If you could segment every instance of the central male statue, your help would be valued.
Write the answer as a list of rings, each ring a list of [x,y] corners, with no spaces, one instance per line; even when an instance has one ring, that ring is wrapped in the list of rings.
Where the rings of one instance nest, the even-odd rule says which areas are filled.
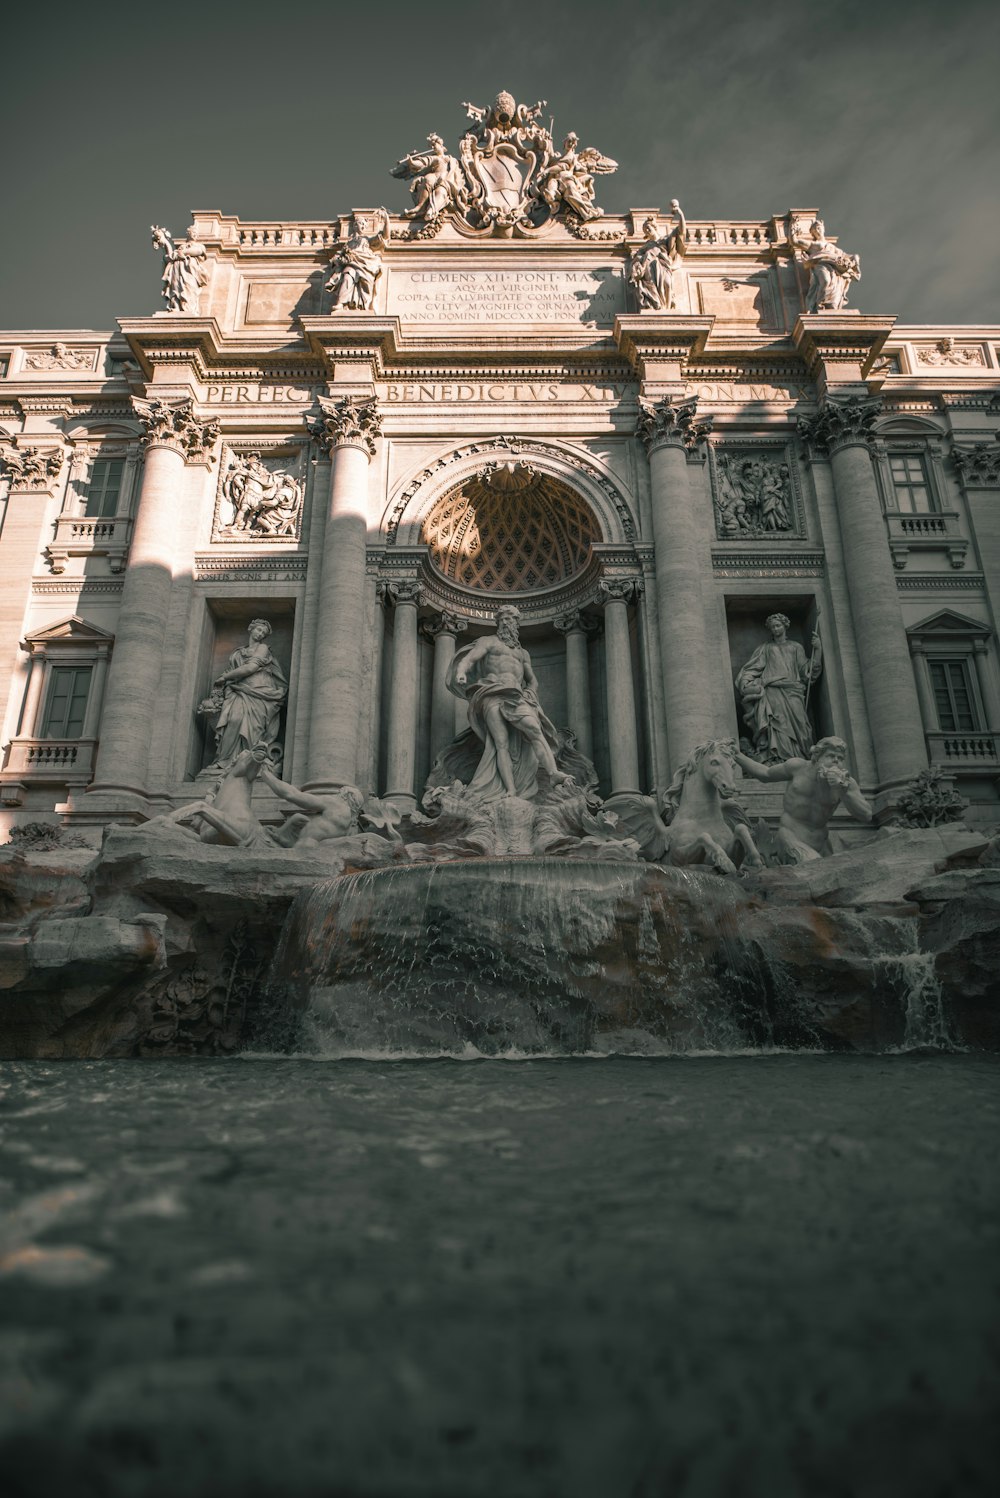
[[[449,690],[467,701],[471,727],[484,744],[483,753],[468,790],[484,799],[494,799],[504,794],[530,799],[535,793],[538,767],[546,769],[554,784],[572,778],[558,770],[554,752],[558,745],[557,731],[541,709],[529,654],[519,643],[519,609],[507,604],[496,612],[496,633],[484,636],[455,654],[446,679]]]

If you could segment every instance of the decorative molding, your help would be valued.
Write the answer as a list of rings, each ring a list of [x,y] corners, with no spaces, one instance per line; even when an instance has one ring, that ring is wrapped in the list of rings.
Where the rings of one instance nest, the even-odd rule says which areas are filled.
[[[64,371],[94,373],[100,348],[72,348],[61,342],[56,342],[49,349],[25,351],[22,367],[27,372],[47,372]]]
[[[553,467],[569,467],[577,470],[598,487],[617,514],[627,541],[634,541],[636,534],[632,513],[621,490],[588,456],[575,449],[564,448],[530,438],[500,435],[456,448],[427,464],[409,482],[394,503],[386,528],[386,545],[395,546],[401,520],[410,502],[425,485],[448,467],[482,455],[486,460],[500,454],[507,458],[525,457],[539,464],[548,459],[550,474]]]
[[[11,492],[51,493],[64,464],[64,453],[61,447],[42,448],[33,444],[19,445],[21,438],[15,438],[17,445],[0,447],[0,457],[9,475]]]
[[[80,577],[61,580],[34,579],[31,585],[31,593],[38,596],[65,595],[76,596],[85,595],[117,595],[121,593],[124,585],[124,578],[96,579]]]
[[[194,579],[203,582],[281,582],[304,583],[309,559],[302,553],[284,555],[256,553],[252,555],[225,556],[197,553],[194,562]]]
[[[851,395],[846,398],[827,396],[817,416],[799,418],[797,425],[802,438],[822,452],[832,452],[843,446],[859,443],[868,446],[874,438],[873,424],[882,413],[882,401],[877,397],[860,397]]]
[[[660,446],[679,446],[690,454],[696,452],[711,432],[714,418],[709,416],[700,421],[696,420],[697,398],[676,402],[666,399],[654,403],[639,398],[640,413],[636,425],[636,434],[650,454]]]
[[[712,554],[712,569],[714,574],[720,577],[821,577],[825,570],[825,558],[823,553],[818,551],[801,551],[762,555],[760,551],[752,552],[724,551],[713,547]]]
[[[202,420],[195,416],[193,398],[187,398],[176,401],[133,397],[132,404],[135,413],[146,428],[143,443],[146,447],[167,446],[179,451],[187,462],[209,462],[221,429],[215,420]]]
[[[996,437],[991,441],[984,441],[968,447],[953,447],[952,460],[965,488],[989,488],[1000,487],[1000,437]]]
[[[985,579],[983,573],[964,573],[961,577],[944,573],[915,573],[905,572],[896,577],[896,586],[899,591],[928,593],[933,594],[941,591],[982,593],[985,589]]]
[[[361,448],[371,459],[376,454],[376,439],[382,434],[381,415],[377,399],[346,396],[336,399],[318,396],[318,402],[324,415],[319,418],[312,418],[309,424],[314,438],[324,451],[331,453],[339,446],[353,446]]]

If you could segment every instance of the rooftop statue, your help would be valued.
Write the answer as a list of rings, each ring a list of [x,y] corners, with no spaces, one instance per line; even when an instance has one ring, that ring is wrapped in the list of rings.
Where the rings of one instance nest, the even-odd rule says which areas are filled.
[[[823,221],[817,217],[809,224],[807,236],[803,236],[799,227],[793,229],[792,242],[798,260],[808,268],[810,277],[806,300],[806,312],[839,311],[845,307],[851,283],[861,279],[860,257],[842,250],[827,239]]]
[[[531,106],[517,103],[512,95],[504,91],[487,108],[466,102],[464,106],[471,123],[460,141],[458,159],[448,154],[440,136],[428,135],[429,150],[408,153],[391,170],[392,176],[408,181],[414,206],[403,216],[422,219],[427,227],[435,225],[448,213],[477,229],[528,232],[556,214],[565,214],[582,223],[603,215],[594,200],[594,175],[616,171],[617,163],[592,147],[581,149],[575,132],[566,136],[561,153],[555,149],[550,127],[542,122],[543,100]]]
[[[634,291],[638,311],[671,311],[676,307],[675,275],[685,252],[686,221],[677,199],[671,201],[673,225],[664,237],[659,236],[656,218],[650,215],[643,224],[644,243],[632,252],[629,259],[627,278]]]
[[[198,314],[200,289],[207,283],[207,273],[204,263],[207,257],[205,244],[189,239],[174,241],[167,229],[153,225],[151,229],[153,247],[161,250],[164,258],[162,294],[169,312]]]
[[[389,219],[386,209],[381,209],[372,217],[354,214],[351,234],[337,247],[331,262],[332,273],[324,288],[333,292],[333,310],[355,310],[370,311],[373,307],[376,285],[382,269],[382,252],[389,238]]]
[[[807,758],[795,757],[776,764],[762,765],[742,753],[736,753],[735,759],[745,773],[764,783],[787,783],[775,844],[779,862],[797,864],[830,855],[833,851],[829,840],[828,823],[840,804],[857,820],[866,824],[871,821],[872,809],[861,793],[857,782],[847,771],[847,744],[841,739],[831,735],[813,745]]]

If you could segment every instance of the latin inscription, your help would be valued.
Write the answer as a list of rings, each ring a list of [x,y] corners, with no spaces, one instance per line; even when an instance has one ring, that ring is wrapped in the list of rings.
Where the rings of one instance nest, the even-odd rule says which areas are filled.
[[[511,403],[576,401],[598,405],[616,404],[635,396],[635,388],[626,383],[592,384],[575,384],[540,382],[485,381],[391,383],[386,386],[384,398],[387,404],[437,404],[505,402]]]
[[[610,266],[586,270],[431,270],[390,272],[387,312],[415,322],[456,323],[535,322],[568,321],[587,324],[612,323],[616,314],[625,310],[621,272]]]
[[[792,402],[802,399],[811,399],[815,395],[809,388],[798,384],[783,386],[730,382],[707,382],[688,385],[686,393],[688,397],[696,396],[699,400],[709,402]]]
[[[209,404],[251,404],[302,405],[307,404],[313,399],[313,388],[309,386],[278,384],[267,382],[249,381],[239,382],[212,383],[208,385],[206,399]]]

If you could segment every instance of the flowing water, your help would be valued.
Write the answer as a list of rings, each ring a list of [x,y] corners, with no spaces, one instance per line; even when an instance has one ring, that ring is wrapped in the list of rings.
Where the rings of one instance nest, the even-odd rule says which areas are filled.
[[[993,1492],[998,1374],[1000,1059],[918,1052],[890,1057],[762,1054],[671,1058],[372,1061],[258,1057],[220,1061],[7,1063],[0,1072],[0,1489],[6,1498],[280,1498],[715,1498],[947,1498]]]

